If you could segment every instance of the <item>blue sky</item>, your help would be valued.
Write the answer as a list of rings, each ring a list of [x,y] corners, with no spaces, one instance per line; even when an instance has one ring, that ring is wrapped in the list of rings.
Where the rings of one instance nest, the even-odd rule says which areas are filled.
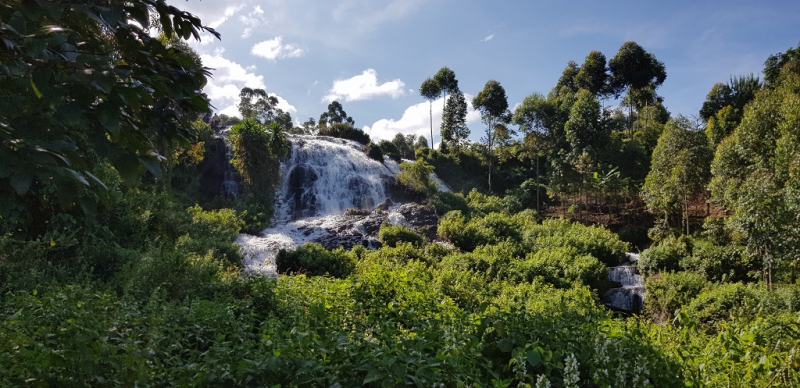
[[[800,1],[564,1],[346,0],[342,1],[282,0],[173,0],[171,4],[193,13],[222,34],[220,42],[209,35],[192,44],[215,75],[205,90],[219,111],[235,115],[239,89],[245,86],[261,88],[280,97],[282,109],[289,111],[297,122],[319,117],[332,99],[338,100],[360,128],[364,128],[374,139],[390,139],[397,133],[429,136],[429,103],[418,94],[419,85],[445,65],[452,69],[469,99],[480,91],[488,80],[495,79],[505,87],[511,107],[533,92],[545,94],[553,87],[569,59],[581,64],[590,51],[599,50],[610,60],[625,41],[633,40],[664,62],[668,76],[658,93],[665,98],[664,104],[672,114],[696,115],[713,83],[727,81],[731,75],[760,74],[767,56],[797,46],[800,41]],[[475,141],[484,129],[476,112],[467,117]],[[442,100],[433,102],[434,132],[438,143],[437,127],[441,121]],[[604,105],[617,105],[612,99]]]

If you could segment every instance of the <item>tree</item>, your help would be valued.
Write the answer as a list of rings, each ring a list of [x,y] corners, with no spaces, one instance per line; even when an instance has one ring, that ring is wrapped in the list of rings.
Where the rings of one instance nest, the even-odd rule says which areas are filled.
[[[457,92],[448,99],[443,112],[443,120],[441,128],[442,145],[450,143],[457,152],[462,145],[466,141],[470,134],[470,130],[466,124],[467,108],[467,104],[463,93]]]
[[[705,186],[710,177],[710,164],[712,156],[708,141],[703,132],[696,129],[687,118],[680,116],[669,121],[663,131],[653,152],[650,172],[647,176],[642,191],[642,196],[650,211],[654,213],[663,212],[665,222],[669,223],[670,219],[677,214],[682,214],[686,232],[689,233],[688,207],[691,199],[704,192]]]
[[[575,80],[580,71],[579,67],[574,61],[570,60],[567,65],[557,83],[554,89],[555,93],[562,93],[562,89],[565,89],[572,93],[577,92],[578,88],[576,84]]]
[[[338,101],[334,101],[328,104],[327,112],[322,113],[317,124],[321,127],[325,127],[329,123],[348,124],[354,127],[354,122],[353,118],[347,115],[342,106]]]
[[[90,172],[99,161],[111,163],[129,184],[134,184],[145,170],[160,178],[165,146],[179,145],[185,148],[195,136],[191,122],[210,109],[207,98],[200,92],[209,73],[192,54],[178,45],[165,45],[164,41],[150,35],[150,12],[158,16],[163,33],[171,41],[173,37],[198,39],[203,30],[219,38],[218,32],[202,25],[198,18],[167,4],[165,0],[136,0],[116,2],[90,0],[79,2],[37,2],[9,0],[0,5],[0,41],[4,42],[0,54],[0,162],[3,167],[0,177],[0,215],[6,220],[10,211],[39,210],[55,196],[63,208],[77,203],[86,211],[90,211],[97,196],[102,197],[104,184]],[[94,195],[84,195],[88,189]]]
[[[279,173],[280,161],[287,155],[290,148],[290,143],[284,132],[283,127],[274,122],[265,127],[263,124],[253,118],[246,118],[241,122],[233,126],[229,133],[233,157],[231,162],[239,173],[242,179],[246,191],[252,194],[261,195],[272,192],[275,188],[279,180]]]
[[[726,225],[746,248],[746,253],[752,257],[760,257],[765,263],[765,281],[770,283],[773,264],[790,263],[793,280],[795,268],[800,257],[800,196],[798,175],[800,175],[800,131],[797,124],[800,119],[800,74],[792,72],[791,65],[787,63],[768,89],[762,91],[745,107],[742,121],[729,136],[723,139],[717,148],[711,168],[713,177],[710,184],[712,201],[731,214],[726,220]]]
[[[422,84],[420,88],[420,95],[429,100],[430,127],[431,135],[431,142],[433,141],[432,120],[432,101],[436,99],[441,93],[441,89],[438,83],[433,79],[427,78]],[[431,148],[433,148],[433,143],[431,143]]]
[[[447,67],[443,67],[434,75],[433,79],[439,87],[440,91],[443,95],[445,104],[446,102],[448,93],[451,94],[459,92],[458,82],[453,71]]]
[[[604,94],[608,91],[608,86],[607,82],[608,78],[605,55],[598,51],[592,51],[586,58],[583,64],[580,68],[578,72],[574,77],[574,82],[576,87],[585,89],[592,93],[595,97]]]
[[[781,73],[786,66],[789,66],[787,70],[795,73],[800,74],[800,45],[795,48],[789,48],[786,52],[770,55],[765,62],[765,66],[763,72],[766,86],[772,88],[777,86]]]
[[[482,120],[486,126],[486,131],[483,140],[486,145],[486,149],[489,160],[489,167],[488,184],[491,191],[492,152],[496,139],[496,133],[499,125],[502,126],[510,121],[510,115],[508,111],[508,104],[505,90],[496,80],[489,80],[485,85],[482,91],[475,96],[472,102],[474,108],[481,112]]]
[[[609,91],[616,96],[620,96],[622,92],[627,90],[630,112],[635,107],[639,109],[650,104],[653,100],[658,100],[655,91],[665,80],[667,75],[664,64],[656,59],[654,55],[646,51],[635,42],[629,41],[623,44],[618,52],[609,62],[609,69],[611,74],[609,82]]]

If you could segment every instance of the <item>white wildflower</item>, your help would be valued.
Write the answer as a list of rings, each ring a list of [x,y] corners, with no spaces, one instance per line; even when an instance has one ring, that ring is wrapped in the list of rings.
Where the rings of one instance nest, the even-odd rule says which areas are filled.
[[[577,360],[574,354],[569,354],[565,360],[564,377],[564,388],[577,388],[580,379],[579,374],[579,365]]]
[[[535,385],[535,388],[550,388],[551,386],[550,382],[549,381],[545,375],[539,375],[537,378]]]

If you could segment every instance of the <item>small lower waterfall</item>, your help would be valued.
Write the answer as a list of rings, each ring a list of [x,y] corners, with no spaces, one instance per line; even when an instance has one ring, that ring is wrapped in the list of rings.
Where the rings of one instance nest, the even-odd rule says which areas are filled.
[[[644,281],[637,268],[634,263],[639,260],[639,254],[631,253],[627,253],[630,262],[626,264],[614,267],[608,268],[608,276],[611,281],[620,283],[621,287],[611,289],[605,294],[606,302],[606,306],[619,310],[631,312],[637,312],[642,311],[645,293]]]

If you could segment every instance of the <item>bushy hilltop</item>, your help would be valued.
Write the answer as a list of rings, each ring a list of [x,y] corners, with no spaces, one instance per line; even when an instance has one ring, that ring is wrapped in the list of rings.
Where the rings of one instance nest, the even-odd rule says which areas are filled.
[[[648,387],[800,387],[800,289],[795,285],[800,217],[800,47],[767,58],[763,81],[751,75],[712,87],[697,122],[668,114],[655,90],[666,80],[666,66],[634,42],[625,42],[611,61],[593,51],[581,66],[571,61],[549,94],[532,94],[511,113],[499,82],[489,81],[473,102],[487,123],[485,143],[468,143],[461,117],[465,103],[453,71],[446,68],[426,82],[425,97],[447,93],[444,147],[433,151],[424,139],[404,135],[374,144],[337,101],[318,120],[293,129],[291,119],[264,90],[242,90],[241,119],[198,120],[210,109],[206,96],[199,93],[209,72],[183,40],[204,32],[217,34],[194,17],[160,0],[68,3],[12,0],[0,6],[0,101],[0,204],[0,386],[425,386]],[[397,176],[405,195],[433,208],[441,216],[434,242],[408,227],[385,225],[380,229],[381,249],[325,249],[312,243],[277,255],[277,279],[246,273],[235,238],[242,232],[256,233],[270,223],[280,160],[288,153],[287,132],[345,137],[363,142],[370,156],[412,159]],[[599,300],[610,286],[606,271],[636,247],[643,249],[638,267],[646,277],[647,296],[643,313],[633,316],[610,313]],[[212,125],[233,125],[227,134],[240,189],[236,198],[201,190],[211,143],[220,143]],[[428,175],[435,170],[457,193],[438,193]],[[613,95],[623,98],[620,109],[607,109],[604,102]],[[150,36],[150,23],[157,23],[162,35]]]

